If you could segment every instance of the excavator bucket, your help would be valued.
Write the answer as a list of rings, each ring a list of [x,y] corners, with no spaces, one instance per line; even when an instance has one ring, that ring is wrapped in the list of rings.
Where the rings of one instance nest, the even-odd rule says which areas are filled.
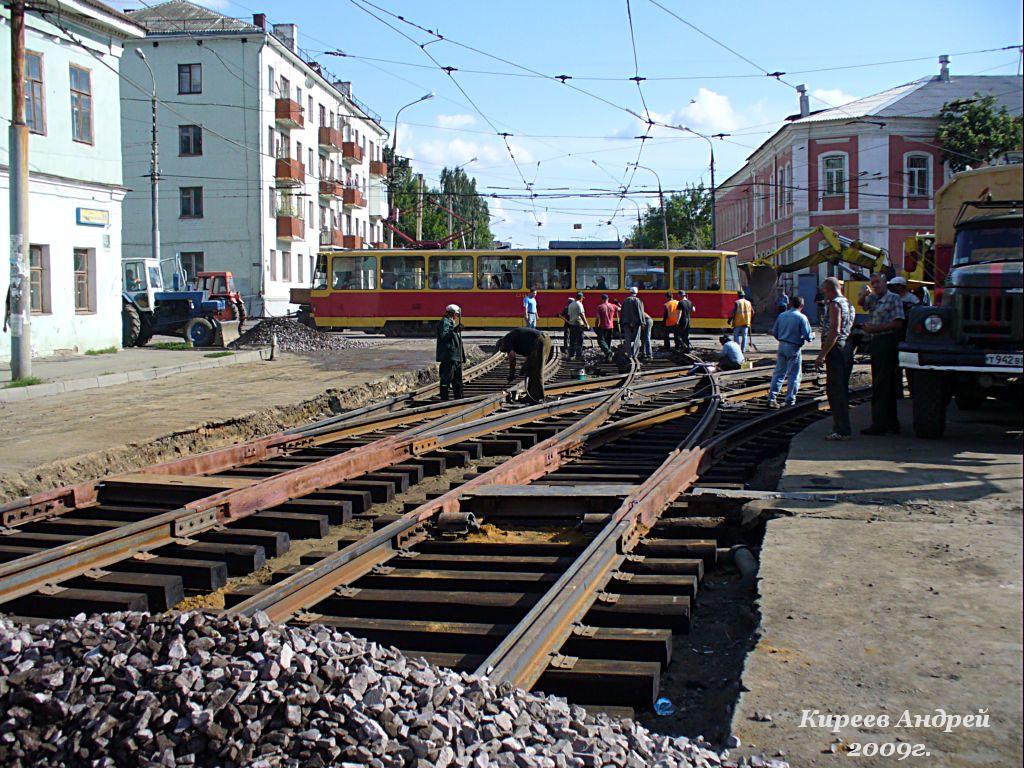
[[[234,320],[232,321],[220,321],[217,325],[216,333],[213,346],[221,348],[225,348],[239,337],[239,321]]]
[[[748,263],[739,266],[747,279],[747,288],[751,302],[756,307],[763,307],[772,300],[778,278],[778,274],[775,268],[769,265]]]

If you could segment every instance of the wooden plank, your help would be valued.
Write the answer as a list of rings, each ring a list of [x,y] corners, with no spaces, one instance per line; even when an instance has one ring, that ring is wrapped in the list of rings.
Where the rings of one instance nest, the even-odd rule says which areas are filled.
[[[92,589],[116,592],[141,593],[145,595],[147,603],[147,610],[151,612],[160,612],[169,610],[184,598],[184,589],[182,577],[176,575],[137,573],[109,573],[95,578],[83,576],[68,581],[65,585],[73,588]]]
[[[199,540],[205,542],[247,544],[261,546],[264,550],[267,557],[278,557],[286,553],[290,548],[290,537],[287,532],[229,526],[221,530],[213,530],[205,532],[199,536]]]
[[[657,696],[660,683],[660,664],[653,662],[594,659],[580,658],[571,669],[561,669],[548,666],[532,690],[569,698],[573,703],[588,704],[599,704],[649,708]]]
[[[128,560],[106,566],[106,570],[119,573],[152,573],[178,575],[182,577],[184,588],[192,590],[214,590],[226,585],[228,575],[226,563],[193,559],[162,557],[155,557],[147,560]]]
[[[352,597],[330,597],[310,609],[314,612],[327,615],[450,621],[475,621],[499,623],[520,619],[539,598],[537,593],[440,591],[418,590],[412,593],[408,590],[358,589]]]
[[[615,603],[595,602],[585,614],[584,621],[586,625],[605,627],[621,627],[660,628],[683,632],[689,632],[690,606],[690,599],[682,596],[668,595],[632,595],[622,594]]]
[[[402,620],[383,618],[318,617],[310,623],[332,627],[386,645],[393,645],[400,648],[414,648],[424,651],[433,651],[483,654],[489,651],[511,628],[512,624]]]
[[[67,534],[82,537],[105,532],[118,528],[126,524],[122,521],[95,519],[82,519],[68,518],[64,516],[27,524],[24,528],[27,532],[38,533]]]
[[[229,575],[246,575],[264,566],[266,561],[265,551],[262,546],[246,544],[203,542],[198,541],[189,545],[175,544],[159,548],[153,552],[159,556],[176,557],[197,560],[224,562],[227,566]]]
[[[552,498],[575,499],[595,497],[620,496],[628,496],[634,489],[634,485],[615,483],[591,483],[586,486],[573,487],[551,486],[540,483],[524,485],[494,485],[475,488],[465,494],[463,498]]]
[[[482,592],[486,591],[505,592],[510,591],[539,592],[546,591],[557,580],[558,574],[537,572],[499,572],[458,570],[402,569],[384,575],[369,574],[364,576],[354,584],[357,588],[427,590]]]
[[[147,611],[147,596],[139,592],[123,592],[94,589],[69,588],[51,595],[37,593],[18,598],[5,604],[3,610],[15,613],[26,613],[43,618],[67,618],[83,612],[89,614],[101,612]]]
[[[526,556],[506,557],[493,555],[420,554],[412,558],[398,557],[389,561],[389,565],[397,569],[444,569],[452,571],[463,570],[486,570],[494,572],[516,571],[521,572],[533,571],[540,572],[560,572],[574,561],[572,557],[538,556]]]
[[[331,525],[339,525],[349,522],[352,516],[353,505],[352,501],[299,498],[278,505],[267,511],[325,515]]]
[[[698,582],[696,577],[691,575],[631,574],[625,574],[630,578],[626,580],[615,578],[609,583],[608,590],[620,594],[679,595],[683,595],[692,599],[696,596]]]
[[[264,530],[283,531],[288,533],[291,539],[321,538],[326,536],[329,530],[329,521],[326,515],[283,512],[269,510],[254,514],[246,518],[246,526]]]
[[[610,658],[637,661],[657,662],[663,667],[667,666],[671,658],[673,633],[667,629],[626,627],[587,627],[588,635],[574,634],[569,637],[560,652],[567,655],[593,659]]]
[[[335,487],[339,489],[362,491],[369,492],[371,498],[374,503],[386,503],[391,501],[395,494],[395,484],[391,482],[364,480],[350,480]]]

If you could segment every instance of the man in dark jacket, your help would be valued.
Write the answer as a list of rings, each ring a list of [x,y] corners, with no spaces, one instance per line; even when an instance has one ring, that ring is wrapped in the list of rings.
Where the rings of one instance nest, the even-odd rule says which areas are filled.
[[[526,377],[526,389],[528,397],[534,402],[541,402],[545,396],[543,373],[543,368],[551,349],[551,340],[545,333],[533,328],[516,328],[505,335],[497,344],[498,351],[506,353],[510,363],[508,380],[509,384],[515,379],[516,356],[523,356],[525,360],[522,369]]]
[[[641,346],[640,335],[641,326],[644,322],[645,311],[642,301],[638,296],[638,290],[636,286],[631,286],[629,295],[623,300],[620,315],[620,320],[623,336],[623,342],[630,358],[636,357]]]
[[[459,305],[451,304],[446,309],[445,314],[438,325],[436,351],[436,360],[439,364],[440,396],[442,400],[448,400],[450,391],[454,392],[455,399],[463,398],[463,365],[465,358],[462,336],[461,311]]]

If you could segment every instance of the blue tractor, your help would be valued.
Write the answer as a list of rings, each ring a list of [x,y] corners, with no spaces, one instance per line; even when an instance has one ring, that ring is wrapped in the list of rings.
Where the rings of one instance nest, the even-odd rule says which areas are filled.
[[[178,257],[173,260],[172,290],[165,290],[160,262],[150,258],[124,260],[122,266],[123,283],[122,304],[122,347],[145,346],[154,334],[180,336],[194,347],[224,346],[238,336],[238,322],[218,320],[218,315],[225,310],[224,299],[210,299],[207,293],[187,284]]]

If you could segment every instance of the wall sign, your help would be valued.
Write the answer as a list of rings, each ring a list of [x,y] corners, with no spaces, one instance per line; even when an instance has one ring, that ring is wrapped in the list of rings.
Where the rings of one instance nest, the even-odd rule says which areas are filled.
[[[78,225],[85,226],[102,227],[109,226],[110,222],[110,214],[107,210],[78,207],[76,210],[76,221]]]

